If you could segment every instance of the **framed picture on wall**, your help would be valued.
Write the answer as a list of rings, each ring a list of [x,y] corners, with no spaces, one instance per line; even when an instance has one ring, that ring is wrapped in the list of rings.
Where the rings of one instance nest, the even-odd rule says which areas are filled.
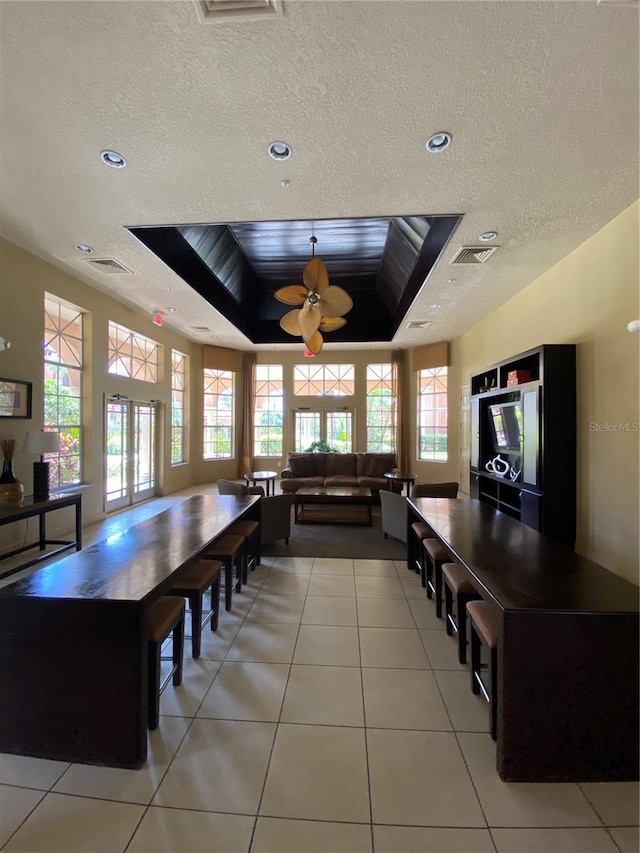
[[[16,418],[27,419],[31,418],[32,402],[32,383],[9,379],[0,378],[0,418]]]

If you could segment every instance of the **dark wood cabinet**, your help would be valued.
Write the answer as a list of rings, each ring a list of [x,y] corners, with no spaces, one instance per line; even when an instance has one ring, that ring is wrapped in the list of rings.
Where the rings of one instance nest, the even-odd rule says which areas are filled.
[[[564,544],[573,547],[575,542],[576,520],[576,355],[574,345],[543,345],[485,369],[472,376],[470,463],[471,467],[470,495],[484,502]]]

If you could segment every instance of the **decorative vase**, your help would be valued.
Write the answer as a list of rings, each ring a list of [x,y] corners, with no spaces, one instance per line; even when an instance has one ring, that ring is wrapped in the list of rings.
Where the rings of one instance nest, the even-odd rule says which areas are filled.
[[[22,483],[14,476],[12,462],[12,458],[15,447],[15,440],[3,440],[1,444],[4,460],[2,472],[0,476],[0,505],[13,505],[18,504],[23,500],[24,494],[24,488]]]

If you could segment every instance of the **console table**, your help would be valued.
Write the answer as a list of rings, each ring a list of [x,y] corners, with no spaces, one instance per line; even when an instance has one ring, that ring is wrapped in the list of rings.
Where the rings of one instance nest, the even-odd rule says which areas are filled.
[[[497,771],[504,781],[629,781],[638,779],[639,658],[638,642],[639,612],[637,586],[479,500],[413,498],[408,501],[408,529],[415,520],[425,520],[445,547],[467,568],[483,598],[494,606],[502,619],[502,632],[498,648]]]
[[[143,764],[147,753],[147,621],[149,605],[169,590],[187,565],[204,554],[211,543],[239,518],[260,519],[260,496],[196,495],[159,514],[62,559],[0,589],[0,752],[59,760],[134,769]]]
[[[82,533],[81,502],[81,494],[71,494],[57,497],[51,497],[44,501],[35,501],[33,497],[26,497],[20,505],[0,506],[0,526],[5,525],[33,517],[38,517],[39,529],[38,541],[12,550],[0,555],[0,561],[38,547],[43,553],[48,545],[55,545],[60,546],[41,554],[4,572],[0,571],[0,578],[6,577],[16,572],[71,549],[75,547],[76,551],[80,551],[82,547],[81,537]],[[46,515],[49,513],[72,505],[75,509],[75,539],[67,540],[52,540],[46,538]]]

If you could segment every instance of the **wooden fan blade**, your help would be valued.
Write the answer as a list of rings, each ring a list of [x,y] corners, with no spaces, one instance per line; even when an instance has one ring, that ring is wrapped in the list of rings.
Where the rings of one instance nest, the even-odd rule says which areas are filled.
[[[353,306],[352,300],[348,293],[338,286],[329,286],[326,291],[322,294],[321,307],[323,317],[330,318],[334,318],[339,317],[347,313]]]
[[[297,336],[301,336],[302,334],[299,321],[299,316],[302,309],[294,309],[283,316],[280,320],[280,325],[283,330],[292,335]]]
[[[285,304],[296,305],[302,305],[307,296],[307,290],[301,285],[289,285],[281,288],[274,292],[274,297]]]
[[[316,355],[321,351],[323,344],[323,340],[322,336],[319,331],[316,331],[311,338],[303,340],[305,343],[308,349]]]
[[[320,258],[313,258],[307,265],[303,272],[303,281],[308,290],[323,294],[329,286],[328,273],[324,264]]]
[[[319,306],[311,306],[307,300],[301,310],[300,308],[299,321],[302,336],[305,341],[311,338],[318,329],[322,317]]]
[[[326,317],[321,320],[319,328],[321,332],[331,332],[336,330],[345,326],[347,321],[343,318],[326,318]]]

